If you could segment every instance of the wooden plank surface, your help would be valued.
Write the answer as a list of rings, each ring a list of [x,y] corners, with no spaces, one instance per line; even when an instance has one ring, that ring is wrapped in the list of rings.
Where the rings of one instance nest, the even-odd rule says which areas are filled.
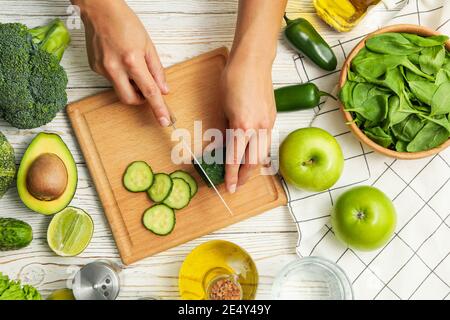
[[[55,257],[46,244],[46,231],[50,218],[30,212],[18,198],[16,189],[12,188],[0,201],[1,215],[25,220],[32,225],[35,236],[33,243],[25,249],[15,252],[0,252],[0,271],[34,284],[46,295],[55,289],[65,287],[66,281],[80,266],[97,259],[109,259],[120,264],[120,259],[91,179],[65,113],[61,113],[49,124],[39,129],[19,130],[0,120],[0,130],[8,137],[15,149],[18,162],[21,158],[26,147],[37,132],[50,131],[60,134],[74,155],[79,171],[79,186],[72,204],[84,208],[94,217],[95,230],[92,242],[83,254],[74,258]],[[285,206],[231,226],[141,261],[123,270],[124,283],[119,298],[126,299],[149,296],[157,296],[161,298],[178,298],[177,274],[184,257],[197,245],[210,239],[222,239],[235,242],[247,250],[256,261],[261,281],[256,298],[270,298],[270,291],[274,276],[286,264],[296,258],[295,247],[298,237],[297,230]],[[230,46],[233,36],[237,5],[237,0],[134,0],[128,2],[143,20],[146,27],[151,33],[165,67],[221,46]],[[71,102],[86,97],[110,87],[109,83],[89,70],[85,52],[83,30],[71,30],[74,40],[62,61],[70,80],[68,95]],[[19,21],[31,26],[42,24],[57,16],[67,18],[68,0],[0,0],[0,22]],[[300,82],[293,61],[294,52],[288,49],[280,37],[277,57],[272,68],[275,86]],[[288,10],[293,17],[302,14],[311,20],[329,41],[335,41],[339,36],[315,17],[310,0],[290,0]],[[277,123],[300,127],[308,125],[313,113],[308,111],[278,117]]]

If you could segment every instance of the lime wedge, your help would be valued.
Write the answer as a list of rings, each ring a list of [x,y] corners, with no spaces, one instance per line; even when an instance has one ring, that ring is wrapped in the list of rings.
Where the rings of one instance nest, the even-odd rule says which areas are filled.
[[[75,298],[71,289],[65,288],[63,289],[59,289],[52,292],[52,294],[45,300],[75,300]]]
[[[92,218],[84,211],[74,207],[67,207],[67,208],[56,214],[51,221],[47,233],[47,241],[50,247],[57,255],[64,256],[75,256],[83,252],[90,242],[92,237],[94,228]]]

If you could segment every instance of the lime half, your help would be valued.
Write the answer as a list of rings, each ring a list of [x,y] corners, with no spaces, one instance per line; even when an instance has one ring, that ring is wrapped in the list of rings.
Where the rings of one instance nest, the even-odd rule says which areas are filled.
[[[65,288],[63,289],[59,289],[52,292],[52,294],[45,300],[75,300],[75,298],[71,289]]]
[[[92,218],[84,211],[78,208],[72,207],[67,207],[67,208],[56,214],[51,221],[47,233],[47,240],[50,247],[57,255],[64,256],[75,256],[83,252],[90,242],[92,237],[94,228]]]

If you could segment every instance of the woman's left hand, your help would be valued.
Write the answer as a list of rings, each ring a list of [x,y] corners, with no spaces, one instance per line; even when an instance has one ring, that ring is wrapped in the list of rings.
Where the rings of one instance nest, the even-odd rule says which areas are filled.
[[[242,57],[232,54],[222,76],[222,101],[225,114],[228,120],[228,129],[227,140],[225,175],[226,188],[230,193],[234,193],[237,187],[245,183],[249,178],[253,170],[268,160],[269,156],[272,129],[276,118],[276,111],[271,73],[272,61],[254,56],[246,55]]]

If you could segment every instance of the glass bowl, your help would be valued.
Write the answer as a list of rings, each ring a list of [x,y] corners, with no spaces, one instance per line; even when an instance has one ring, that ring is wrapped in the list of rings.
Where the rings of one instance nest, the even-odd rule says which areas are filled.
[[[272,298],[279,300],[353,300],[353,292],[351,282],[343,270],[336,264],[326,259],[319,257],[305,257],[294,261],[285,266],[276,277],[272,289]]]

